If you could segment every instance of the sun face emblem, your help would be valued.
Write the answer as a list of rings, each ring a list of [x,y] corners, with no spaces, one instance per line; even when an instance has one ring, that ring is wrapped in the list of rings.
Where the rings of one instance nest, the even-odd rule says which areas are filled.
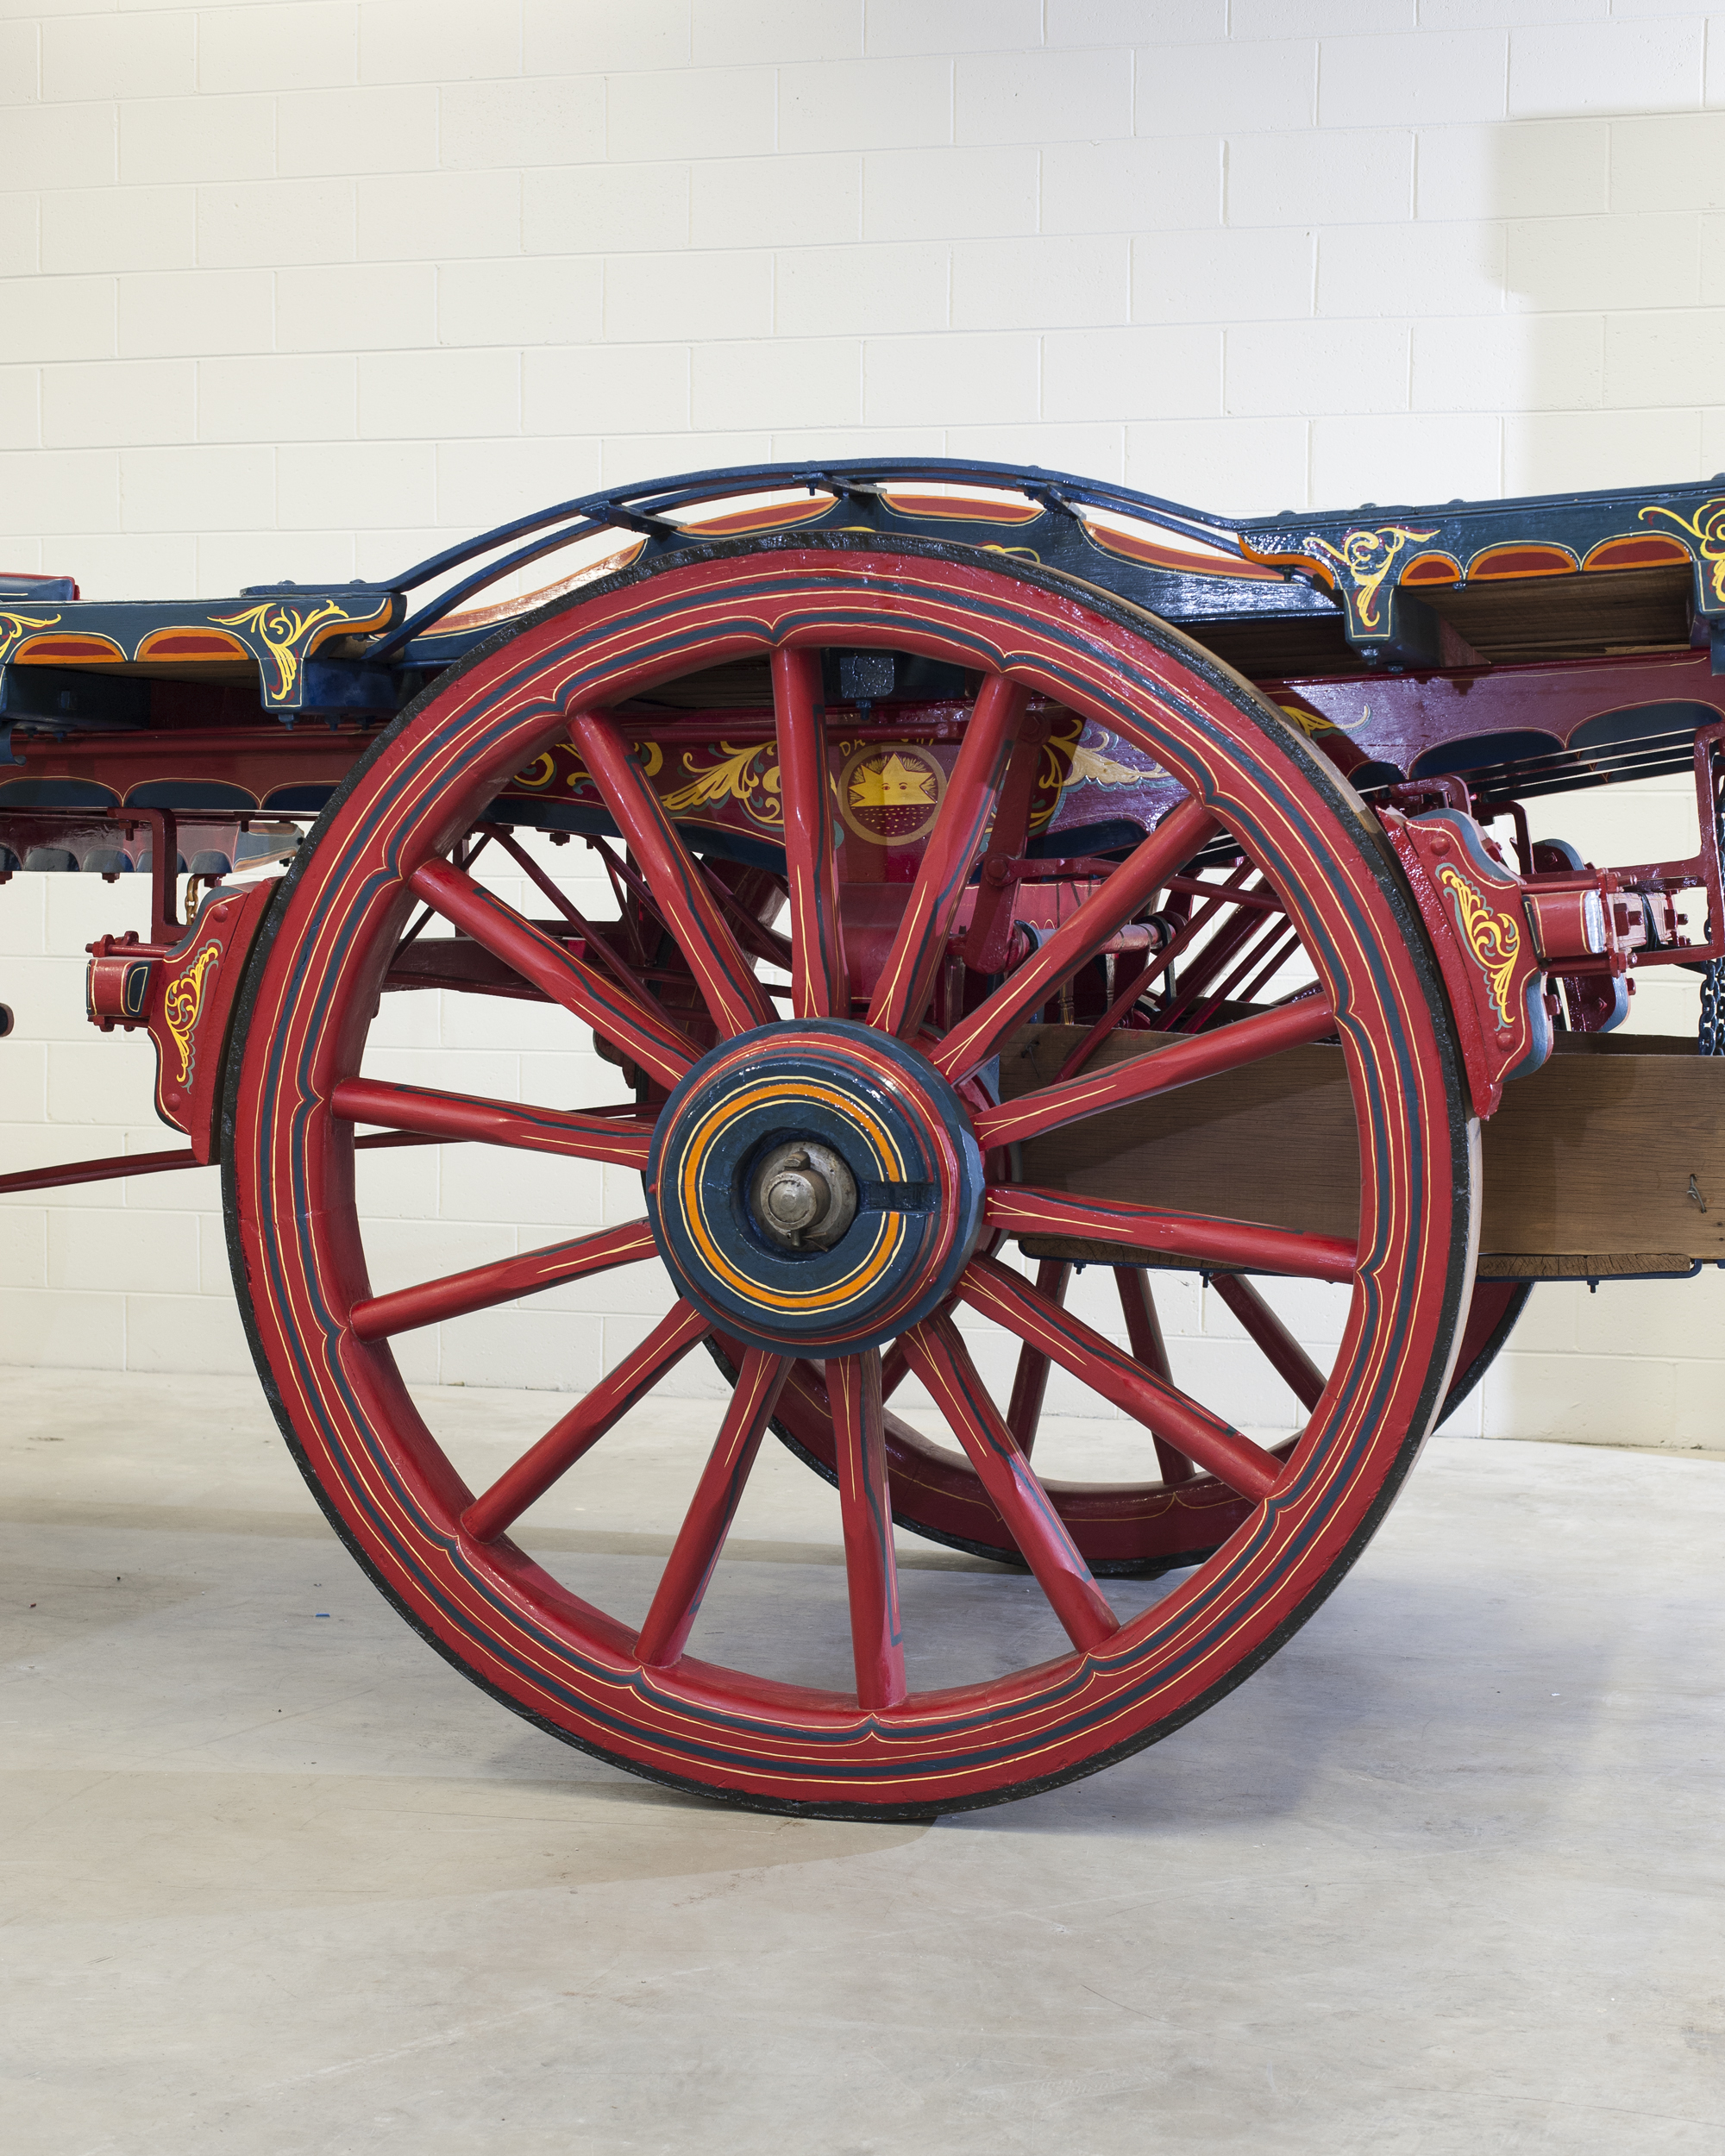
[[[907,846],[925,836],[935,820],[946,780],[940,767],[927,753],[910,746],[862,749],[846,765],[839,786],[839,806],[847,828],[869,843],[884,846]]]

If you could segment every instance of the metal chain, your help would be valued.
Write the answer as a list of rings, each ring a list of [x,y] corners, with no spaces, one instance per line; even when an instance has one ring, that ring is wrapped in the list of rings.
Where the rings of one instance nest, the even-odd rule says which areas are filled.
[[[1697,1038],[1698,1052],[1704,1056],[1725,1054],[1725,1038],[1722,1038],[1721,1020],[1721,990],[1725,987],[1725,959],[1716,959],[1707,963],[1703,975]]]

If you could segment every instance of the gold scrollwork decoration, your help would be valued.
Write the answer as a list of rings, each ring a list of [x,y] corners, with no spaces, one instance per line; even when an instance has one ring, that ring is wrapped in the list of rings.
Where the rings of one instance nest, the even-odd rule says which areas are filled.
[[[0,662],[3,662],[15,645],[29,631],[48,628],[57,624],[62,618],[59,613],[43,616],[0,610]]]
[[[317,631],[329,625],[354,619],[349,611],[333,599],[306,612],[272,599],[230,617],[210,617],[212,624],[248,631],[262,644],[274,669],[274,678],[267,686],[273,701],[285,702],[292,699],[301,667]]]
[[[720,761],[703,767],[692,751],[682,756],[683,768],[693,775],[689,783],[662,796],[663,809],[674,818],[702,807],[717,807],[733,799],[754,823],[768,827],[782,826],[783,816],[780,769],[775,748],[757,744],[739,749],[728,743],[719,743]]]
[[[1711,594],[1716,604],[1725,606],[1725,497],[1716,497],[1704,503],[1688,517],[1665,505],[1647,505],[1638,513],[1641,521],[1656,517],[1665,517],[1695,541],[1701,561],[1705,567]]]
[[[207,975],[218,962],[222,954],[220,944],[212,941],[199,950],[187,968],[166,987],[162,1004],[163,1017],[179,1053],[179,1065],[176,1082],[182,1086],[188,1083],[194,1059],[193,1037],[201,1009]]]
[[[1464,940],[1485,977],[1492,1007],[1500,1027],[1510,1025],[1509,990],[1521,951],[1521,932],[1511,918],[1490,906],[1470,881],[1452,867],[1445,864],[1437,870],[1437,881],[1450,893]]]
[[[1101,734],[1102,747],[1088,747],[1082,739],[1087,723],[1076,714],[1063,712],[1044,743],[1030,819],[1029,830],[1037,833],[1051,820],[1067,787],[1087,783],[1107,787],[1122,787],[1145,782],[1157,775],[1156,767],[1133,768],[1105,753],[1105,748],[1115,746],[1113,736]]]
[[[1313,549],[1336,562],[1359,626],[1370,631],[1387,626],[1378,611],[1383,586],[1396,556],[1412,542],[1422,542],[1436,536],[1436,528],[1423,530],[1393,525],[1372,529],[1359,528],[1346,533],[1339,548],[1314,535],[1309,542]]]

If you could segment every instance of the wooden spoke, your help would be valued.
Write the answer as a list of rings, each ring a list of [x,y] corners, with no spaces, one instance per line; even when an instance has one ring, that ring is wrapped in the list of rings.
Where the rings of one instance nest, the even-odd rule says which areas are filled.
[[[774,654],[772,667],[790,903],[794,1013],[799,1018],[850,1016],[850,987],[841,918],[831,778],[828,768],[819,652],[785,649]]]
[[[1033,1450],[1045,1392],[1050,1363],[1048,1357],[1026,1342],[1020,1349],[1007,1415],[1008,1426],[1022,1453],[1028,1458]],[[1059,1259],[1043,1259],[1039,1264],[1036,1285],[1038,1292],[1057,1306],[1063,1304],[1073,1270],[1071,1263]]]
[[[1267,918],[1245,902],[1256,894],[1258,885],[1244,885],[1237,895],[1231,888],[1225,892],[1233,911],[1233,918],[1218,924],[1214,932],[1182,968],[1180,987],[1155,1020],[1158,1027],[1167,1030],[1178,1025],[1187,1012],[1210,991],[1211,985],[1234,960],[1240,950],[1259,935]],[[1273,931],[1276,917],[1268,917]]]
[[[1147,1274],[1145,1268],[1123,1266],[1113,1269],[1132,1357],[1167,1386],[1173,1388],[1171,1370]],[[1174,1486],[1191,1479],[1195,1472],[1191,1461],[1161,1438],[1153,1438],[1163,1482]]]
[[[643,1004],[650,1004],[650,993],[637,974],[571,901],[556,883],[507,832],[499,830],[492,834],[505,850],[583,937],[586,947],[612,975]]]
[[[1018,732],[1026,721],[1027,690],[1021,685],[997,674],[983,680],[933,830],[929,837],[900,924],[876,986],[868,1023],[906,1038],[917,1031],[947,950],[947,940]]]
[[[836,1360],[825,1366],[832,1412],[858,1703],[867,1708],[888,1708],[903,1702],[906,1689],[884,1438],[881,1358],[877,1350]]]
[[[931,1060],[955,1084],[988,1062],[1001,1037],[1093,956],[1216,830],[1214,818],[1201,803],[1189,799],[1176,806],[1046,943],[972,1014],[948,1034]]]
[[[1286,1049],[1308,1044],[1334,1033],[1337,1025],[1327,999],[1321,996],[1250,1017],[1202,1036],[1180,1036],[1169,1044],[1073,1080],[1049,1086],[980,1114],[974,1124],[977,1142],[985,1152],[1147,1097],[1238,1069]]]
[[[480,1142],[644,1169],[651,1144],[652,1124],[640,1119],[633,1102],[618,1111],[560,1111],[364,1079],[349,1079],[338,1085],[329,1098],[332,1112],[345,1119],[440,1138]]]
[[[1248,1267],[1253,1270],[1339,1282],[1351,1282],[1357,1269],[1358,1246],[1352,1241],[1208,1215],[1193,1215],[1022,1185],[991,1185],[984,1200],[986,1224],[1019,1236],[1075,1238],[1113,1243],[1188,1263],[1194,1271],[1214,1266]]]
[[[725,885],[712,866],[704,862],[699,864],[702,877],[715,900],[733,925],[743,946],[768,963],[787,973],[792,973],[794,956],[789,941],[753,915]]]
[[[976,973],[989,974],[1003,970],[1010,948],[1018,883],[1011,875],[992,873],[994,866],[1020,858],[1028,842],[1031,812],[1050,728],[1046,712],[1019,728],[1003,778],[963,948],[966,965]]]
[[[1299,937],[1295,931],[1289,930],[1284,937],[1275,945],[1258,973],[1239,989],[1238,1001],[1250,1005],[1299,949]]]
[[[1261,917],[1241,948],[1229,973],[1185,1020],[1185,1031],[1203,1031],[1233,997],[1242,1002],[1249,1000],[1253,983],[1282,963],[1298,942],[1297,931],[1289,928],[1275,916]]]
[[[974,1258],[960,1279],[959,1297],[1051,1357],[1239,1494],[1258,1501],[1268,1495],[1281,1476],[1283,1465],[1274,1456],[1160,1378],[1153,1376],[1094,1330],[1053,1304],[1015,1273],[990,1258]]]
[[[1217,1274],[1209,1283],[1308,1413],[1315,1407],[1325,1388],[1326,1378],[1251,1282],[1238,1275]]]
[[[952,1319],[940,1314],[919,1325],[906,1336],[906,1350],[913,1368],[955,1432],[996,1509],[1075,1646],[1082,1651],[1097,1648],[1119,1629],[1117,1619],[1008,1428],[983,1388]]]
[[[710,1013],[724,1036],[732,1036],[772,1022],[773,1008],[697,864],[688,853],[625,739],[607,715],[589,710],[574,713],[570,723],[569,737],[585,761],[648,882],[656,906],[681,949]]]
[[[414,893],[458,928],[561,1006],[586,1021],[599,1036],[668,1087],[674,1086],[697,1058],[693,1044],[656,1009],[644,1004],[616,981],[584,963],[461,870],[438,859],[423,863],[410,879]]]
[[[643,1666],[669,1666],[681,1658],[780,1392],[791,1369],[791,1359],[751,1347],[744,1356],[724,1420],[639,1635],[637,1654]]]
[[[463,1513],[461,1525],[475,1541],[487,1543],[499,1536],[710,1331],[709,1321],[689,1304],[680,1300],[647,1338]]]
[[[363,1340],[385,1338],[476,1312],[589,1275],[653,1257],[656,1249],[649,1224],[644,1219],[363,1300],[353,1306],[348,1321],[354,1332]]]

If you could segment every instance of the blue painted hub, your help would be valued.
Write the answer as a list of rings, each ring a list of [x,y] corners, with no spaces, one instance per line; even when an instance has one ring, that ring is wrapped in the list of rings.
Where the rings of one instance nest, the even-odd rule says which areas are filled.
[[[872,1028],[850,1021],[820,1020],[768,1025],[722,1044],[696,1065],[670,1095],[657,1125],[646,1179],[650,1220],[661,1253],[681,1294],[729,1334],[755,1345],[804,1354],[850,1353],[885,1343],[941,1305],[969,1258],[982,1225],[982,1161],[958,1093],[913,1050]],[[765,1234],[750,1201],[761,1165],[776,1149],[797,1143],[831,1149],[847,1168],[857,1190],[856,1218],[831,1249],[787,1250]]]

